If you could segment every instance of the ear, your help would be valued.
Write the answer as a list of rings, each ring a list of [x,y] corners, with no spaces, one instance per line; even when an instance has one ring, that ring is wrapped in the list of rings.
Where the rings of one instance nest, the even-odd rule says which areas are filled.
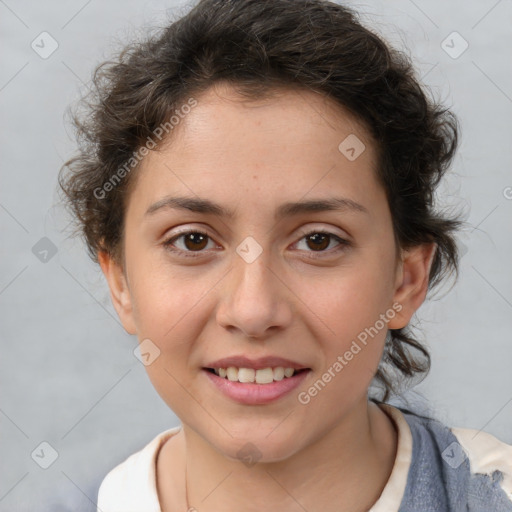
[[[388,323],[388,329],[398,329],[406,326],[415,312],[421,305],[424,302],[428,289],[430,269],[432,264],[437,247],[437,243],[429,243],[417,246],[405,251],[402,256],[402,259],[395,283],[395,290],[393,301],[401,304],[402,308]]]
[[[132,300],[126,277],[122,267],[114,261],[111,255],[104,251],[98,251],[98,261],[109,286],[111,299],[124,328],[130,334],[136,334],[136,329],[133,314]]]

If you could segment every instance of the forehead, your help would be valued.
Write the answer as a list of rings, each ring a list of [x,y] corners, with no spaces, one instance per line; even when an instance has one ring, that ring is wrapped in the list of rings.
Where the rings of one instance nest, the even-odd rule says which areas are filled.
[[[305,89],[281,87],[277,89],[270,89],[262,98],[248,98],[240,94],[233,86],[220,81],[196,98],[198,105],[190,113],[185,116],[170,140],[185,146],[192,146],[215,139],[216,144],[229,147],[231,140],[252,145],[258,142],[268,144],[269,150],[280,143],[282,148],[304,145],[310,148],[318,144],[319,140],[329,136],[319,148],[324,151],[328,144],[336,143],[334,149],[338,148],[338,143],[349,134],[356,134],[371,145],[370,136],[363,124],[343,106],[322,94]],[[373,146],[366,156],[373,156]]]
[[[365,197],[371,200],[372,196],[379,193],[375,178],[376,154],[373,141],[361,123],[334,101],[312,91],[298,90],[278,90],[269,97],[249,101],[227,85],[218,85],[194,97],[198,104],[184,115],[168,140],[159,150],[150,152],[141,163],[137,185],[134,192],[147,207],[164,196],[166,192],[204,197],[213,196],[228,207],[236,205],[244,198],[248,206],[274,204],[300,199],[308,194],[316,198],[329,195],[334,187],[359,202]],[[346,154],[347,144],[359,152],[355,159]]]

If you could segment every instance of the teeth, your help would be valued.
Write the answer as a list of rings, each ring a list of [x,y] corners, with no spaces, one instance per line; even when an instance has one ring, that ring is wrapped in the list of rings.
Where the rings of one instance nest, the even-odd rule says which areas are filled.
[[[243,368],[230,367],[226,368],[215,368],[214,373],[223,378],[226,378],[231,381],[237,381],[243,383],[250,383],[267,384],[275,381],[279,381],[286,377],[288,378],[294,375],[296,369],[292,368],[277,367],[273,368],[270,367],[256,370],[251,368]]]
[[[275,367],[273,371],[273,379],[277,381],[279,381],[283,379],[285,375],[285,369],[282,367]]]
[[[237,381],[238,379],[238,369],[234,367],[231,367],[227,368],[227,378],[231,381]]]
[[[273,372],[272,368],[266,368],[264,369],[260,369],[255,372],[255,382],[259,384],[265,384],[273,382]]]
[[[241,368],[239,369],[238,370],[238,381],[244,383],[249,383],[254,382],[255,378],[255,373],[256,373],[254,369],[245,368]]]

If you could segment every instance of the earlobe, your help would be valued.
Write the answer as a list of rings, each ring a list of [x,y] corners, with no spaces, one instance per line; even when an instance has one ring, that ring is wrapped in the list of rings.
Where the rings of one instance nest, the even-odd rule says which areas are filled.
[[[121,266],[105,251],[98,251],[98,261],[107,281],[110,290],[110,294],[113,305],[116,310],[124,328],[129,334],[136,334],[136,330],[133,315],[132,299],[125,274]]]
[[[429,243],[414,247],[404,252],[402,259],[400,272],[397,275],[396,287],[393,302],[397,302],[401,304],[402,308],[388,324],[388,328],[393,329],[398,329],[406,326],[415,312],[421,305],[424,301],[428,290],[430,271],[434,258],[437,247],[436,243]]]

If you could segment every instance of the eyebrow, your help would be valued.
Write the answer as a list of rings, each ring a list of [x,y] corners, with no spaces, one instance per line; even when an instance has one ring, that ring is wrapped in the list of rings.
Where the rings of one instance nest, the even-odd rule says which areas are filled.
[[[338,211],[344,211],[359,212],[369,214],[369,211],[362,205],[350,199],[333,197],[326,199],[319,199],[297,202],[288,202],[283,204],[276,210],[275,219],[311,212]],[[177,209],[186,210],[197,213],[210,214],[220,217],[231,219],[235,217],[235,212],[207,199],[180,196],[178,197],[167,196],[151,205],[146,211],[145,216],[151,215],[160,210],[165,209]]]

